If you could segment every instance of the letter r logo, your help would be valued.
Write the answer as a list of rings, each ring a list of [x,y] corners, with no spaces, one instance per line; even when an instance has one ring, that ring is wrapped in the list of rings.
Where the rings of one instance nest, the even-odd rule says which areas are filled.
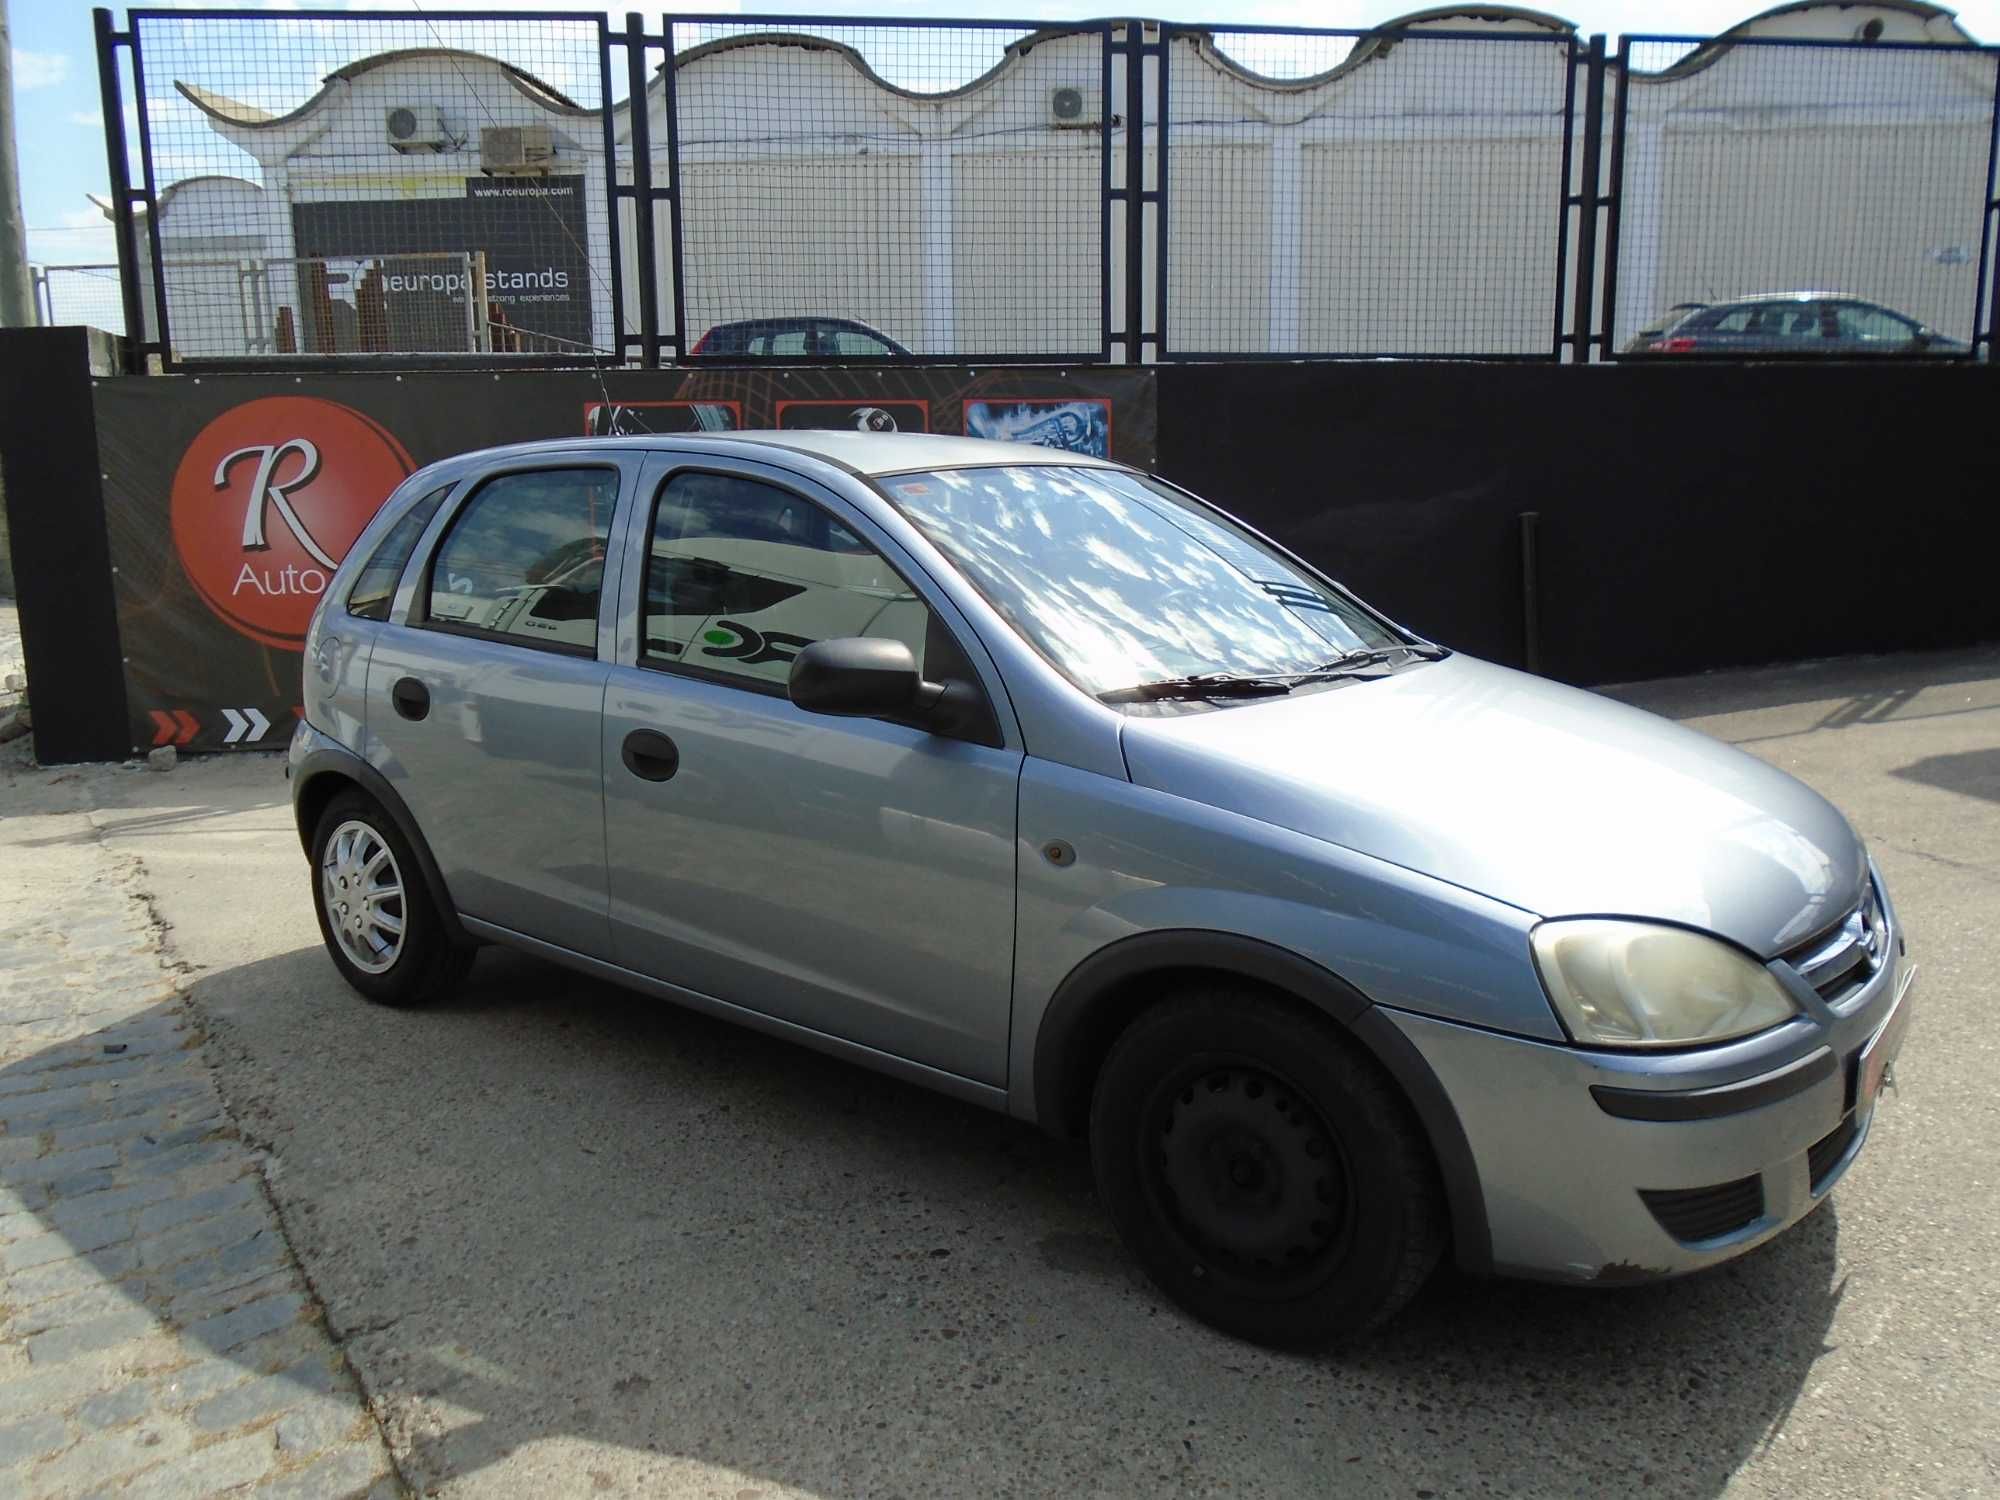
[[[294,437],[280,444],[242,447],[224,456],[216,467],[213,483],[218,492],[229,488],[229,469],[241,459],[254,455],[259,459],[246,507],[241,543],[245,551],[268,549],[264,526],[266,510],[274,506],[298,543],[329,571],[338,564],[315,540],[297,512],[287,491],[306,486],[318,472],[320,464],[318,449],[307,439]],[[276,474],[278,462],[289,453],[300,456],[298,471],[280,482]]]

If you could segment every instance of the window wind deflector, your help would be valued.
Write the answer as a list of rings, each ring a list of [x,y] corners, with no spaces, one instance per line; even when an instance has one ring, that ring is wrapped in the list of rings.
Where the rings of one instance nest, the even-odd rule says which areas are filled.
[[[1109,704],[1184,699],[1278,696],[1290,693],[1290,685],[1284,678],[1210,674],[1154,681],[1098,693],[1099,701]]]

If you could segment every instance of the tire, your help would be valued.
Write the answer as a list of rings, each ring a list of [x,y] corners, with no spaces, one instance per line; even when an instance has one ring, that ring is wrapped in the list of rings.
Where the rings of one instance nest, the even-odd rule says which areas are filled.
[[[314,907],[326,948],[343,977],[363,998],[386,1006],[407,1007],[431,1003],[453,992],[468,971],[474,949],[451,942],[432,900],[413,849],[396,824],[375,801],[356,789],[338,793],[323,811],[313,834],[310,880]]]
[[[1274,1347],[1313,1351],[1362,1333],[1389,1319],[1419,1290],[1441,1256],[1447,1223],[1438,1174],[1422,1130],[1401,1093],[1362,1048],[1330,1022],[1253,988],[1218,984],[1175,994],[1139,1016],[1114,1043],[1095,1084],[1089,1138],[1099,1194],[1122,1239],[1160,1290],[1195,1316],[1230,1335]]]

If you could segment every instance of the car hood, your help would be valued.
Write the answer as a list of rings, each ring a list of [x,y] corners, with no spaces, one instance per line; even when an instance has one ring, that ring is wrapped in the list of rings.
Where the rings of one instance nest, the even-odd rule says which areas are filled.
[[[1633,707],[1457,654],[1436,663],[1413,664],[1382,678],[1166,718],[1128,717],[1122,732],[1127,765],[1135,783],[1220,807],[1385,860],[1545,916],[1600,914],[1669,920],[1715,932],[1769,958],[1826,928],[1858,904],[1866,877],[1866,854],[1838,810],[1804,784],[1743,752]]]

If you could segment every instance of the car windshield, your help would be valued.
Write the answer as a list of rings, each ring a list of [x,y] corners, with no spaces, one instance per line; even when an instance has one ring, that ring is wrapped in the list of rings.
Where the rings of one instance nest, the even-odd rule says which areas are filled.
[[[1099,694],[1149,682],[1221,673],[1239,677],[1310,673],[1353,651],[1400,644],[1403,638],[1370,613],[1235,525],[1162,484],[1123,471],[1079,466],[1030,465],[957,469],[889,476],[880,482],[892,502],[963,571],[985,598],[1039,651],[1087,692]]]

